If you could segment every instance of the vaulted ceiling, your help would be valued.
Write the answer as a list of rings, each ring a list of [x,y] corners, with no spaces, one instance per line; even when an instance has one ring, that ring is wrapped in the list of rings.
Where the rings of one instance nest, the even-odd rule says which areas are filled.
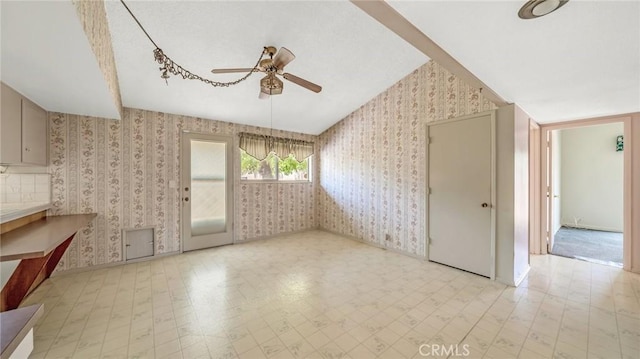
[[[538,122],[545,123],[640,111],[640,1],[571,0],[563,7],[545,17],[529,20],[521,20],[516,14],[525,1],[390,1],[393,7],[507,101],[516,103]]]
[[[286,47],[297,56],[284,70],[323,86],[323,91],[317,94],[285,80],[283,94],[264,101],[258,98],[260,73],[255,74],[242,83],[228,88],[214,88],[199,82],[170,78],[168,87],[161,78],[157,63],[153,62],[153,47],[121,4],[114,1],[106,4],[123,102],[125,106],[268,127],[271,123],[271,100],[273,104],[273,127],[300,132],[319,134],[418,67],[427,62],[428,58],[347,1],[316,1],[280,2],[276,1],[128,2],[129,7],[163,51],[176,62],[198,74],[221,81],[235,80],[244,74],[214,75],[209,71],[213,68],[253,67],[264,46]]]
[[[320,133],[427,61],[428,57],[348,1],[193,1],[131,1],[127,4],[166,54],[193,72],[218,81],[234,80],[242,74],[212,75],[211,68],[252,67],[264,45],[287,47],[297,58],[286,67],[286,71],[322,85],[322,92],[317,94],[284,80],[284,93],[266,100],[258,100],[260,74],[254,74],[238,85],[227,88],[214,88],[198,81],[170,78],[167,87],[152,56],[153,47],[119,1],[106,1],[106,6],[122,98],[124,106],[315,134]],[[390,5],[506,101],[517,103],[535,119],[543,123],[630,112],[640,111],[640,1],[589,1],[573,0],[556,12],[536,20],[521,20],[515,15],[524,1],[389,1]],[[112,118],[119,117],[70,1],[14,2],[2,1],[1,79],[48,110]]]

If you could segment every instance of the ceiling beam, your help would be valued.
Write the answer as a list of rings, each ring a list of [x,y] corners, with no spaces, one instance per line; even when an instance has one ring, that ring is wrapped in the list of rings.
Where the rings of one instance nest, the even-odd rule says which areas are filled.
[[[510,104],[490,88],[449,54],[404,17],[396,10],[383,0],[351,0],[352,3],[423,53],[444,67],[456,76],[470,85],[479,89],[484,97],[493,102],[498,107]]]

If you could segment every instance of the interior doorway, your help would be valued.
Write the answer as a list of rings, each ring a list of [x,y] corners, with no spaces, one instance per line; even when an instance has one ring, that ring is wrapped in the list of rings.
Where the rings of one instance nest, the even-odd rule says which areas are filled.
[[[622,267],[624,259],[624,146],[623,142],[624,122],[614,122],[568,128],[554,129],[546,132],[547,148],[546,158],[547,162],[547,195],[546,206],[548,215],[546,223],[547,235],[547,251],[552,254],[614,266]]]

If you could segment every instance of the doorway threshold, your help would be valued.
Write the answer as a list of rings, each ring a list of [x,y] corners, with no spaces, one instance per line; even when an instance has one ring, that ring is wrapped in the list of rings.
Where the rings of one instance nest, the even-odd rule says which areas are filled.
[[[584,261],[592,263],[610,266],[619,268],[623,268],[623,263],[621,263],[610,261],[602,260],[591,258],[580,256],[565,256],[557,254],[551,253],[551,254],[563,257],[568,258]]]

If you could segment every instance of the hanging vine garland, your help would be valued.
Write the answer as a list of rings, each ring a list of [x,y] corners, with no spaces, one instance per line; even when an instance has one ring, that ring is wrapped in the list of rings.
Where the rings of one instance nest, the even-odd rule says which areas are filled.
[[[161,78],[164,79],[167,84],[171,74],[182,77],[184,79],[197,80],[215,87],[227,87],[235,85],[245,80],[255,72],[258,71],[259,64],[267,49],[265,47],[254,67],[246,74],[242,77],[236,80],[228,82],[221,82],[208,79],[193,73],[175,62],[168,56],[160,48],[147,32],[140,22],[125,3],[124,0],[120,0],[120,1],[150,41],[156,48],[153,50],[154,58],[161,66],[159,69],[161,73]]]

